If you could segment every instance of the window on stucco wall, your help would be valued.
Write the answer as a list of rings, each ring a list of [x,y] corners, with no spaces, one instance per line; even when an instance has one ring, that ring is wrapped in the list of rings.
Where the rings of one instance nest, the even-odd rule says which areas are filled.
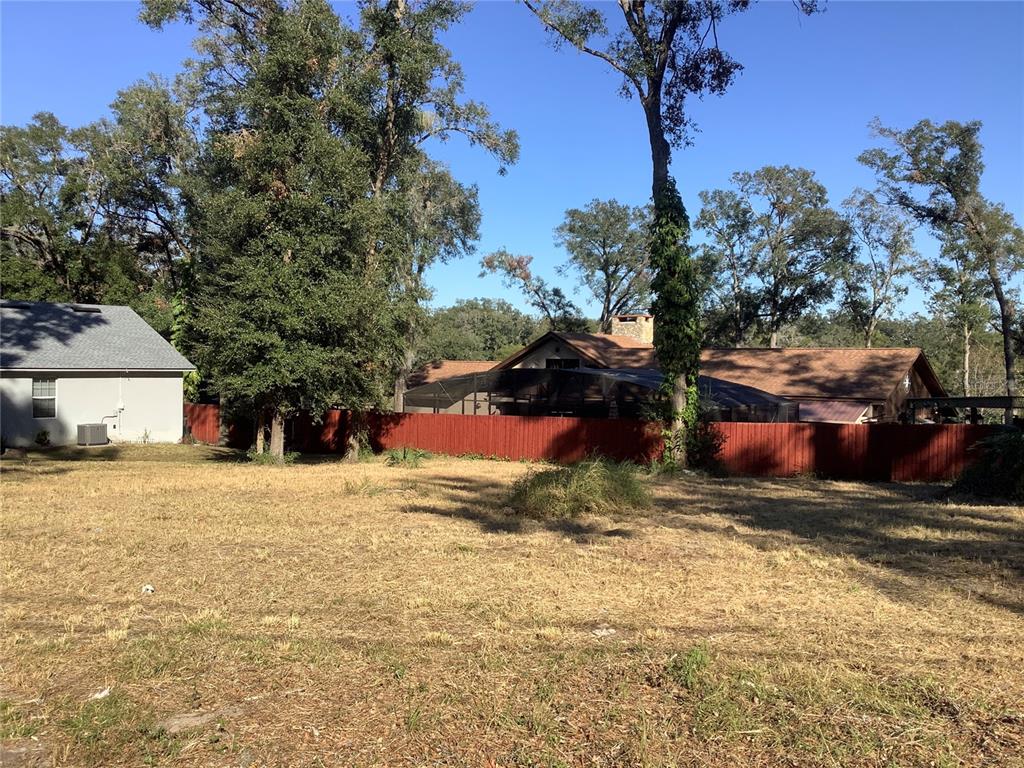
[[[43,419],[56,417],[56,379],[32,379],[32,396],[33,418]]]

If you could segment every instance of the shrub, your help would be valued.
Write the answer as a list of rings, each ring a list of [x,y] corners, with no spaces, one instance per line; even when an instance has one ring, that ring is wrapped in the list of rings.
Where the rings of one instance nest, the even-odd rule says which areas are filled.
[[[417,468],[421,466],[423,460],[430,458],[431,454],[429,452],[416,448],[403,447],[389,450],[386,455],[385,462],[387,466],[395,467],[402,466],[409,468]]]
[[[589,459],[578,464],[533,473],[521,478],[513,485],[507,504],[517,513],[538,518],[573,518],[589,514],[604,514],[625,512],[650,506],[650,496],[640,477],[636,466],[628,463],[619,464],[603,459]]]
[[[719,428],[717,422],[710,421],[702,414],[698,420],[687,433],[687,458],[689,466],[696,469],[701,469],[711,472],[716,472],[721,469],[718,458],[726,438]]]
[[[684,443],[686,448],[687,468],[705,471],[711,473],[718,473],[723,470],[718,458],[726,438],[716,422],[711,420],[707,409],[701,408],[692,426],[683,432],[673,434],[669,429],[663,430],[662,435],[665,442],[665,451],[659,460],[652,462],[651,468],[652,474],[671,473],[679,469],[672,457],[679,452],[673,449],[673,444]]]
[[[979,441],[971,450],[981,454],[962,474],[953,487],[953,491],[983,497],[994,497],[1024,502],[1024,431],[1014,428]]]

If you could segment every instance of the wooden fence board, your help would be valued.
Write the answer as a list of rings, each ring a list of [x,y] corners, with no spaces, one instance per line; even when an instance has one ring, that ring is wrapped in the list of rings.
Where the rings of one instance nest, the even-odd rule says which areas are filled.
[[[645,463],[661,455],[663,445],[658,425],[629,419],[597,419],[564,417],[469,416],[449,414],[412,414],[370,413],[359,419],[344,411],[331,410],[317,423],[306,414],[289,420],[288,449],[314,453],[344,453],[350,430],[364,428],[375,450],[414,447],[440,454],[473,454],[506,458],[574,462],[593,454]],[[969,448],[999,428],[980,425],[937,425],[781,423],[718,423],[724,442],[719,459],[726,472],[736,475],[777,477],[810,474],[853,480],[929,481],[955,479],[974,458]],[[218,405],[186,404],[184,412],[194,438],[203,442],[219,443],[222,435]],[[247,424],[228,430],[229,444],[247,448],[252,438]]]

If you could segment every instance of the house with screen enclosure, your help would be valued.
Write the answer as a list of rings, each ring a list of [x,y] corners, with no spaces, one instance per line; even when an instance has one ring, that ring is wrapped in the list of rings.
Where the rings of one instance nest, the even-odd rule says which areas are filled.
[[[423,367],[411,377],[402,408],[407,412],[457,413],[471,415],[558,415],[641,418],[652,412],[652,404],[663,382],[653,343],[654,318],[644,313],[614,317],[610,334],[548,332],[503,361],[440,361]],[[841,349],[837,348],[715,348],[702,351],[698,388],[703,406],[711,418],[723,421],[864,423],[898,421],[909,398],[942,397],[946,393],[920,348]]]
[[[183,375],[195,367],[128,306],[65,304],[2,300],[0,304],[0,428],[5,446],[28,446],[34,443],[67,444],[104,444],[109,441],[178,442],[183,436]]]

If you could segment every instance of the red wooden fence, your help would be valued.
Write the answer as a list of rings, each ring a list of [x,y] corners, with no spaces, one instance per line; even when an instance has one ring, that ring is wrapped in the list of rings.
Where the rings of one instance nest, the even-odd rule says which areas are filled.
[[[184,403],[184,414],[192,436],[197,440],[205,443],[216,444],[220,442],[220,412],[219,405]]]
[[[627,419],[599,419],[562,417],[465,416],[461,415],[372,413],[364,415],[361,426],[354,425],[351,413],[332,409],[318,424],[306,415],[289,420],[287,435],[288,449],[314,453],[343,452],[350,429],[364,429],[376,451],[409,446],[442,454],[475,454],[513,459],[543,459],[569,463],[597,453],[618,460],[647,462],[660,455],[663,446],[658,425]],[[729,474],[752,476],[784,476],[811,474],[844,479],[908,481],[929,481],[955,478],[976,455],[968,450],[979,440],[995,431],[994,427],[966,425],[908,425],[890,424],[856,425],[816,423],[723,423],[717,425],[725,439],[719,459]],[[186,414],[196,439],[215,444],[220,438],[218,406],[186,404]],[[248,448],[247,430],[241,427],[230,431],[229,444]]]
[[[979,440],[994,433],[994,427],[976,425],[827,424],[823,423],[720,423],[719,428],[726,438],[719,459],[730,474],[757,476],[789,476],[806,473],[836,478],[871,480],[920,481],[954,479],[976,455],[968,450]]]

